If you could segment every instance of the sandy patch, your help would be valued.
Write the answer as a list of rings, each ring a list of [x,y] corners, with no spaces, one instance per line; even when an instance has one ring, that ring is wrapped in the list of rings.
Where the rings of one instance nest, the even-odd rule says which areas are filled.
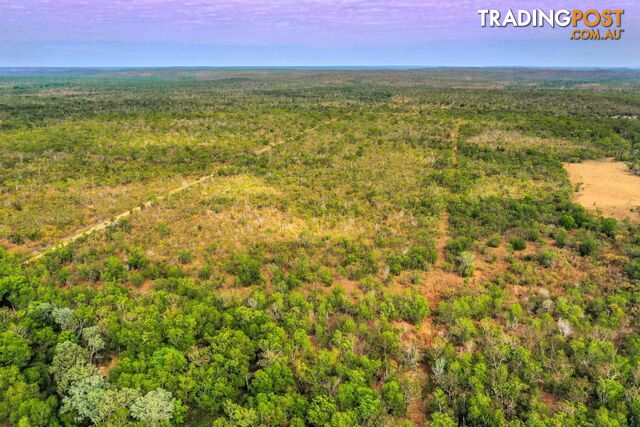
[[[120,359],[116,356],[98,366],[98,371],[102,376],[107,377],[108,377],[109,373],[117,364],[119,360]]]
[[[625,163],[607,160],[587,161],[580,163],[569,163],[564,165],[568,172],[571,183],[578,188],[575,199],[578,203],[589,209],[599,209],[606,215],[619,219],[628,218],[635,220],[640,220],[640,216],[636,210],[640,205],[640,177],[631,173]]]

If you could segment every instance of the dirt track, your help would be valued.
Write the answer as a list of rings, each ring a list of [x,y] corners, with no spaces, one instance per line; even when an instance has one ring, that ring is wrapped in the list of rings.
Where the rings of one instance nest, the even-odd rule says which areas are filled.
[[[597,161],[587,161],[580,163],[568,163],[564,165],[569,174],[569,178],[572,184],[579,187],[579,191],[575,195],[575,200],[588,209],[600,209],[604,214],[618,219],[629,218],[633,220],[640,220],[640,214],[636,211],[640,204],[640,177],[631,173],[625,163],[611,160],[601,160]]]
[[[186,190],[217,176],[217,172],[192,181],[187,182],[163,195],[159,196],[140,205],[119,214],[111,218],[84,228],[50,246],[34,251],[23,263],[28,263],[41,258],[46,254],[52,251],[66,246],[78,240],[95,232],[101,231],[112,225],[113,225],[137,212],[149,207],[156,203],[176,194]]]

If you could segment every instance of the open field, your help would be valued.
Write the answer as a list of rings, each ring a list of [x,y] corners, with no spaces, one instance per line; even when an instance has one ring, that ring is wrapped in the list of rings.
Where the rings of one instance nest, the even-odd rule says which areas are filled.
[[[576,195],[577,202],[590,209],[601,209],[604,214],[621,220],[626,218],[630,218],[636,221],[640,218],[637,211],[640,206],[640,176],[633,174],[625,163],[612,161],[587,161],[582,163],[566,164],[571,182],[579,188]]]
[[[610,426],[640,425],[640,228],[637,215],[640,154],[640,72],[625,70],[444,69],[379,71],[178,69],[53,72],[41,77],[25,71],[0,78],[0,425],[97,425],[332,426],[373,425]]]

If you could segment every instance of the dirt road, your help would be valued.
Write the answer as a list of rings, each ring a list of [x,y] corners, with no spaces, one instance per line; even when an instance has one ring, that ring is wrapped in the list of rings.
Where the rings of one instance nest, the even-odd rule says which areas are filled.
[[[75,232],[75,233],[62,239],[56,243],[47,247],[34,251],[23,263],[29,263],[41,258],[46,254],[57,249],[64,247],[80,239],[93,233],[101,231],[138,212],[172,196],[198,185],[217,176],[216,172],[192,181],[186,182],[182,185],[164,194],[146,202],[138,206],[121,213],[109,219],[92,225]]]

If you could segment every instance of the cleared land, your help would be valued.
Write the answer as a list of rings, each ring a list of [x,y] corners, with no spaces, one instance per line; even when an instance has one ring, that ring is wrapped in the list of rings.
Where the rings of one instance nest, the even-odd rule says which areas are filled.
[[[638,209],[640,205],[640,177],[630,172],[626,163],[610,160],[593,160],[580,163],[564,163],[569,175],[570,182],[578,189],[575,195],[575,200],[582,205],[589,209],[600,209],[606,215],[619,219],[630,218],[634,220],[640,219]]]

